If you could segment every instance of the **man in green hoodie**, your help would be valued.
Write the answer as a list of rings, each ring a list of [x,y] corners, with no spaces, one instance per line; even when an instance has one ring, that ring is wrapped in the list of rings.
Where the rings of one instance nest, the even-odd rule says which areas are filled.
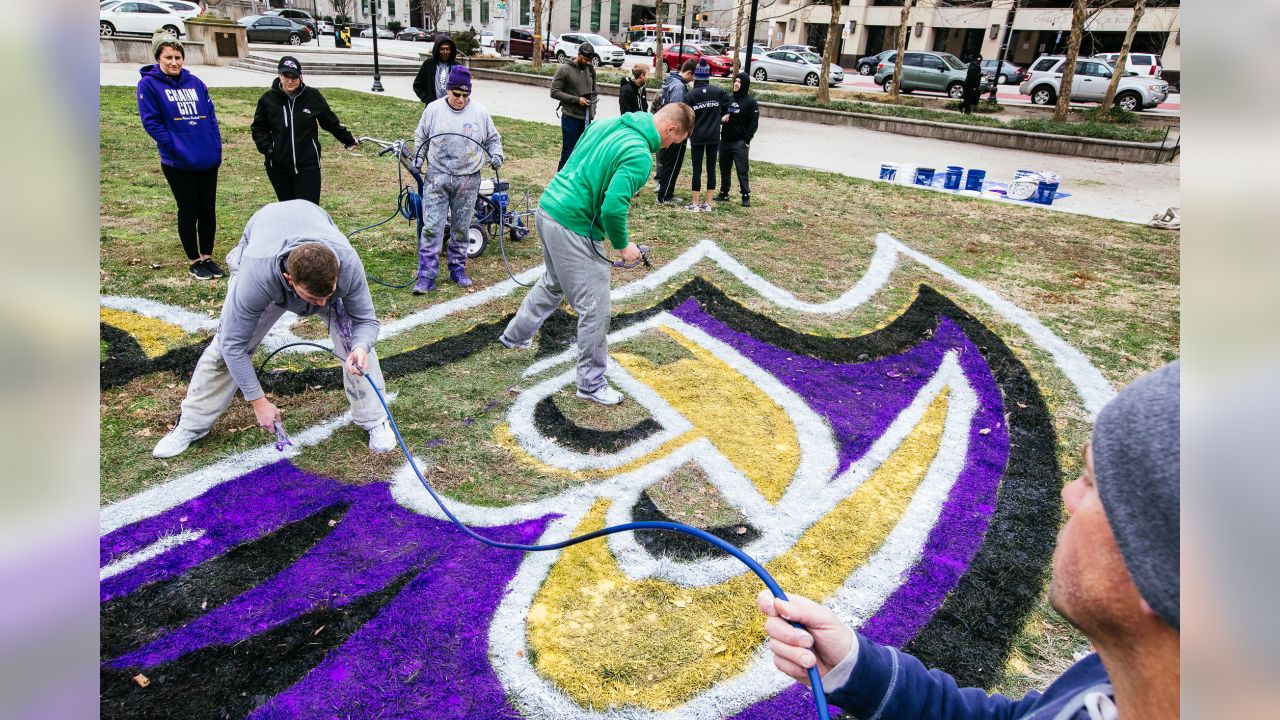
[[[590,124],[564,166],[553,178],[540,198],[536,221],[544,255],[545,271],[499,339],[508,348],[530,348],[534,333],[566,297],[578,316],[577,397],[607,405],[617,405],[624,398],[605,381],[610,313],[610,263],[605,259],[603,242],[606,237],[627,263],[640,259],[639,248],[628,239],[627,219],[631,200],[648,179],[653,171],[653,154],[661,148],[684,142],[693,128],[693,110],[682,102],[664,105],[656,114],[632,113]]]

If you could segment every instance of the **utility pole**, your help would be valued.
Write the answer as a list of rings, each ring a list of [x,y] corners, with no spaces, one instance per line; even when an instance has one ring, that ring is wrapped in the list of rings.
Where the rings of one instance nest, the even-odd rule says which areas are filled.
[[[743,71],[747,73],[748,77],[751,77],[751,67],[753,56],[755,32],[757,23],[757,13],[759,0],[751,0],[751,6],[749,24],[747,32],[746,57]]]
[[[1010,7],[1006,19],[1002,44],[1000,50],[997,54],[997,61],[995,73],[995,78],[988,96],[988,100],[993,103],[997,103],[997,91],[999,83],[999,77],[1007,59],[1013,26],[1018,6],[1018,0],[1010,0]]]
[[[379,62],[377,12],[378,0],[371,0],[373,45],[374,59],[374,71],[373,84],[371,88],[371,92],[383,92],[384,88],[380,80],[380,69]]]

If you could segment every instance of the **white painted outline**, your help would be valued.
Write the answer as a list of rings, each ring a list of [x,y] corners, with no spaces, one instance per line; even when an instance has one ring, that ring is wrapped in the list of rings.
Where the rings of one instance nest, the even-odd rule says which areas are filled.
[[[151,544],[139,550],[125,555],[113,561],[100,569],[100,582],[131,569],[176,547],[198,539],[204,536],[205,530],[201,529],[197,531],[187,530],[162,537]]]

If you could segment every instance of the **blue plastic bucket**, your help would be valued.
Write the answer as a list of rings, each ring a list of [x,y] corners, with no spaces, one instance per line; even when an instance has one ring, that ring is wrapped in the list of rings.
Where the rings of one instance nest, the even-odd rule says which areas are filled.
[[[963,171],[963,167],[957,166],[947,166],[944,182],[944,189],[954,191],[959,190],[961,186]]]
[[[1032,199],[1035,202],[1040,204],[1051,205],[1059,186],[1059,183],[1041,181],[1038,186],[1037,192]]]
[[[933,178],[936,171],[932,168],[917,168],[915,173],[914,180],[915,184],[918,185],[928,186],[932,184]]]
[[[975,169],[969,169],[966,176],[964,188],[967,191],[982,192],[985,178],[985,170]]]
[[[896,179],[897,167],[897,163],[882,163],[880,170],[879,177],[880,180],[894,181]]]
[[[1025,176],[1037,174],[1033,171],[1027,170],[1016,170],[1014,176],[1014,180]]]

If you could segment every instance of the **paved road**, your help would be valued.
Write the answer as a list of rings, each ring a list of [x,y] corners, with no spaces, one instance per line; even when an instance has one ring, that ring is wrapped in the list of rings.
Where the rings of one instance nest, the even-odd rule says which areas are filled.
[[[877,179],[880,163],[887,161],[940,167],[956,165],[986,169],[990,180],[1007,180],[1017,169],[1052,170],[1062,177],[1061,191],[1072,195],[1047,208],[1034,207],[1145,223],[1156,212],[1179,204],[1179,161],[1161,165],[1121,163],[1057,155],[1047,155],[985,146],[912,137],[863,129],[763,118],[751,150],[753,159],[822,170],[867,179]],[[547,88],[479,79],[475,86],[475,98],[496,115],[554,124],[559,124]],[[272,75],[226,67],[196,66],[193,70],[211,87],[268,87]],[[101,64],[100,81],[102,85],[135,85],[139,76],[137,66],[127,64]],[[370,91],[370,77],[307,75],[307,82],[319,88],[331,87]],[[413,100],[411,76],[388,76],[381,79],[387,95]],[[608,95],[600,103],[602,118],[618,115],[617,100]],[[358,135],[359,118],[343,118]],[[406,137],[413,128],[405,128]]]

